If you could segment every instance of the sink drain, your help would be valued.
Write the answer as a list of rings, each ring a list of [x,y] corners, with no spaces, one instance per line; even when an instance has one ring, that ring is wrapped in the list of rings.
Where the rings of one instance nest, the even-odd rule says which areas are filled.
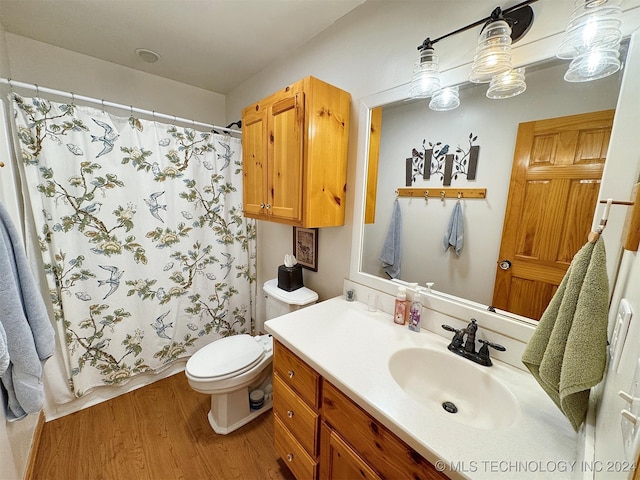
[[[446,411],[453,414],[457,413],[458,409],[454,403],[447,401],[441,404],[445,411]]]

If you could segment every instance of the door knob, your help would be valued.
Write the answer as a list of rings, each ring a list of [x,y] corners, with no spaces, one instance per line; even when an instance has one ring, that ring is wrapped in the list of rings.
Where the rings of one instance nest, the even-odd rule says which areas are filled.
[[[509,260],[503,260],[499,262],[499,267],[503,270],[507,270],[511,268],[512,264]]]

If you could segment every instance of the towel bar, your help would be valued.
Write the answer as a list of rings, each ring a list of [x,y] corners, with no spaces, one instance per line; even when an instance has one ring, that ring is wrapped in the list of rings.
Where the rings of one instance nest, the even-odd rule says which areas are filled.
[[[399,188],[395,190],[399,197],[433,198],[447,198],[482,199],[486,198],[486,188],[404,188]]]

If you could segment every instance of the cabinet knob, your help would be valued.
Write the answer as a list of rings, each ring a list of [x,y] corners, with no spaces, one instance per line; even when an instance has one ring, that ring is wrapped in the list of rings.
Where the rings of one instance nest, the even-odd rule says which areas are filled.
[[[287,456],[287,460],[290,462],[292,462],[294,458],[294,457],[293,453],[289,453]]]
[[[291,410],[288,410],[287,413],[288,418],[293,418],[294,414],[295,413]]]
[[[290,370],[289,369],[288,374],[289,378],[293,378],[294,376],[294,371]]]
[[[260,203],[260,209],[264,209],[265,207],[265,203]]]
[[[271,204],[267,203],[266,206],[267,210],[270,210],[271,208]]]

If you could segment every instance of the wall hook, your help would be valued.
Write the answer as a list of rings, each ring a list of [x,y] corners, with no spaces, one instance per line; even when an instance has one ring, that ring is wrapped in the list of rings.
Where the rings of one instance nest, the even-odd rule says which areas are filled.
[[[446,193],[444,192],[446,191],[441,191],[440,193],[440,197],[441,201],[444,201]]]
[[[459,191],[457,195],[457,198],[460,199],[461,199],[463,195],[462,196],[462,192]]]

